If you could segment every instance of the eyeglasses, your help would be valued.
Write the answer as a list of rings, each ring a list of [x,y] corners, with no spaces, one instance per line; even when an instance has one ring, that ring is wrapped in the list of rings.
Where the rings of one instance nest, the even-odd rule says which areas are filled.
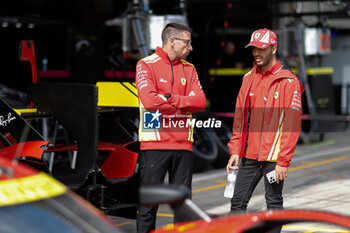
[[[180,38],[176,37],[172,37],[176,40],[180,40],[185,42],[187,46],[191,46],[191,40]]]

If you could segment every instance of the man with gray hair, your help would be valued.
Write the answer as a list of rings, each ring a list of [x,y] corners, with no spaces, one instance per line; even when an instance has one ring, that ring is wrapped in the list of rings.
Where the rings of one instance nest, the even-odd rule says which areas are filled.
[[[139,137],[140,145],[140,177],[141,184],[156,184],[163,183],[167,172],[169,177],[169,183],[174,184],[183,185],[191,189],[192,177],[192,157],[193,127],[188,124],[182,124],[192,117],[192,114],[205,108],[206,98],[199,81],[195,66],[184,60],[193,49],[191,43],[191,28],[185,25],[174,23],[168,23],[162,31],[162,48],[158,47],[152,55],[144,58],[137,63],[136,72],[136,84],[138,92],[140,115]],[[158,207],[146,208],[148,207],[140,207],[137,217],[137,233],[147,233],[155,229],[156,223],[156,215]],[[178,214],[175,209],[174,218],[174,222],[178,222]]]

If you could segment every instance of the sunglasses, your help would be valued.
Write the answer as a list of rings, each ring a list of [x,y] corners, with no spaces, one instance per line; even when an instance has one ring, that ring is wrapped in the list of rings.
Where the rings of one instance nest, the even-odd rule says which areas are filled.
[[[185,42],[187,46],[191,46],[191,40],[180,38],[176,37],[172,37],[176,40],[180,40]]]

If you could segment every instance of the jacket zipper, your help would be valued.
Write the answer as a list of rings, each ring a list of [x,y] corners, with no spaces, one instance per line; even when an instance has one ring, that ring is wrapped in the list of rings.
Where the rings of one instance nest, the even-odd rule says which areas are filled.
[[[170,63],[172,76],[171,91],[171,93],[169,94],[173,95],[173,91],[174,81],[174,77],[173,64],[169,57],[168,58]]]
[[[264,108],[263,114],[261,127],[259,147],[257,157],[257,159],[255,160],[259,161],[259,157],[262,140],[262,136],[264,123],[264,120],[266,108],[267,103],[270,90],[271,87],[274,82],[280,79],[285,79],[285,77],[280,77],[282,78],[278,78],[274,80],[273,80],[269,86],[266,98],[266,102]]]
[[[172,87],[174,84],[174,78],[173,65],[171,61],[170,61],[172,76]]]

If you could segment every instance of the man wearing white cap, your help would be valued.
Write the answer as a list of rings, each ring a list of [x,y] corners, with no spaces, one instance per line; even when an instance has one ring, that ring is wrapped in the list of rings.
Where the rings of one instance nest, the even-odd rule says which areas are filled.
[[[231,212],[245,211],[254,190],[259,181],[264,178],[266,204],[268,209],[283,209],[283,203],[282,192],[284,179],[288,177],[288,168],[300,134],[302,109],[301,100],[301,94],[304,89],[296,75],[291,71],[282,66],[281,62],[276,58],[277,44],[277,36],[273,31],[266,29],[259,29],[252,34],[250,42],[246,47],[251,47],[254,60],[254,67],[244,76],[240,91],[237,98],[235,112],[232,138],[228,144],[230,151],[230,157],[226,169],[239,169],[236,181],[234,195],[231,201]],[[275,169],[275,180],[267,174]]]

